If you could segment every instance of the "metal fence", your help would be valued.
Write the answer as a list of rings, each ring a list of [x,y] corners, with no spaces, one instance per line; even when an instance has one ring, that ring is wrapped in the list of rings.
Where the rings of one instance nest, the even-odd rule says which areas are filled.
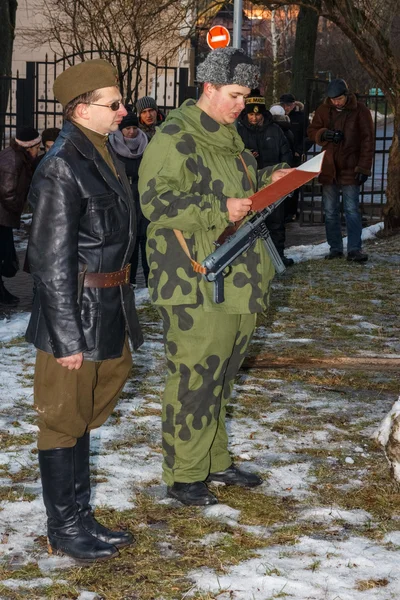
[[[391,143],[393,135],[394,120],[385,97],[381,95],[357,95],[358,100],[365,103],[371,111],[374,124],[375,142],[375,151],[372,169],[372,175],[360,189],[360,204],[364,224],[371,224],[382,219],[384,205],[386,204],[387,168]],[[321,185],[314,179],[310,184],[302,187],[299,196],[300,223],[304,225],[322,223],[324,219],[322,205]],[[318,80],[308,80],[308,87],[307,100],[305,108],[306,116],[306,123],[308,123],[317,107],[323,100],[329,81]],[[307,159],[320,152],[321,148],[314,144],[305,154]],[[306,139],[306,131],[303,135]]]
[[[73,55],[50,59],[46,56],[45,61],[27,62],[25,78],[18,75],[10,78],[4,77],[0,78],[0,84],[9,88],[8,105],[6,110],[0,114],[0,147],[4,148],[15,133],[16,128],[22,126],[34,126],[40,131],[48,127],[60,127],[62,123],[62,107],[54,97],[52,89],[55,78],[63,71],[71,65],[81,62],[81,56],[77,54]],[[160,109],[166,113],[170,110],[180,105],[189,95],[188,79],[188,68],[174,67],[165,64],[161,65],[152,61],[148,58],[140,60],[140,72],[131,73],[134,83],[132,96],[133,104],[138,97],[149,95],[155,99]],[[111,59],[111,51],[107,53],[92,49],[86,53],[88,59],[101,57]],[[133,63],[134,56],[121,53],[125,61],[131,58]]]

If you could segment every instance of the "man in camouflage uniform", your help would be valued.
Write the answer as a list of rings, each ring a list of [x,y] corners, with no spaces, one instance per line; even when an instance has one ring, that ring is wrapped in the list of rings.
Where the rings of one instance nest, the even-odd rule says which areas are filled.
[[[139,177],[139,187],[143,212],[150,221],[148,229],[149,289],[152,300],[162,315],[168,372],[163,403],[163,476],[168,488],[168,495],[188,505],[217,504],[217,500],[205,483],[216,482],[252,487],[262,483],[261,478],[254,474],[244,472],[233,465],[227,448],[228,442],[225,421],[227,404],[236,374],[244,358],[255,327],[257,313],[266,310],[270,282],[275,272],[263,243],[259,241],[234,262],[230,273],[225,279],[225,302],[217,305],[213,300],[213,284],[194,271],[187,254],[199,263],[215,249],[214,242],[228,225],[245,217],[251,208],[249,197],[258,186],[256,159],[246,150],[234,124],[244,106],[244,99],[257,84],[258,69],[241,49],[227,48],[211,52],[198,69],[197,79],[205,85],[199,102],[188,100],[178,109],[171,112],[144,154]],[[263,185],[270,182],[274,167],[264,174]],[[183,233],[185,242],[179,241],[175,231]],[[274,180],[283,174],[274,172]]]

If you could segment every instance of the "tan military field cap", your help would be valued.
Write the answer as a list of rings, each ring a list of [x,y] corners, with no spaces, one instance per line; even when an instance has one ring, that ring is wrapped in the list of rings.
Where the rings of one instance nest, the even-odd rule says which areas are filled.
[[[56,79],[53,86],[53,91],[57,100],[64,106],[74,99],[83,94],[99,89],[118,85],[118,77],[117,72],[113,65],[107,61],[102,59],[95,59],[80,63],[70,67],[60,74]]]

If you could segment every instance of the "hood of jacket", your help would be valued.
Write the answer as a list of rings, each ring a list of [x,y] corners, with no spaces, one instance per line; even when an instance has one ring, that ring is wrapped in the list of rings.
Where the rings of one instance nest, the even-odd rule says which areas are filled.
[[[273,122],[280,126],[283,131],[287,131],[291,129],[291,125],[290,118],[286,115],[274,115],[273,118]]]
[[[195,139],[196,146],[212,149],[220,154],[224,155],[237,156],[243,152],[244,148],[243,142],[234,125],[222,125],[218,123],[202,110],[197,105],[193,99],[189,99],[178,108],[169,113],[165,122],[161,127],[161,130],[173,134],[182,131],[183,135],[187,133]]]

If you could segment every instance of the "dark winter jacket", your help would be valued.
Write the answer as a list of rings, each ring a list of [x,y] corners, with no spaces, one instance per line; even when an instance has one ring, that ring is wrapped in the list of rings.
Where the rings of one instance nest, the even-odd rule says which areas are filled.
[[[26,200],[33,173],[32,164],[29,153],[12,140],[10,146],[4,150],[0,152],[0,225],[13,228],[20,228],[20,219]]]
[[[133,159],[124,157],[118,154],[118,158],[124,163],[127,175],[130,182],[135,204],[137,223],[137,237],[145,237],[147,228],[149,221],[144,216],[141,209],[138,189],[139,169],[142,157],[140,157]]]
[[[336,109],[329,98],[325,99],[324,103],[317,108],[311,124],[308,129],[308,137],[323,147],[326,152],[319,181],[323,184],[330,184],[334,182],[344,185],[357,185],[356,174],[361,173],[370,176],[374,152],[374,134],[373,123],[370,111],[363,103],[358,102],[355,95],[351,93],[344,108],[340,111]],[[322,135],[327,129],[343,131],[344,139],[339,143],[322,141]]]
[[[123,164],[113,155],[118,179],[83,132],[71,122],[66,122],[54,145],[41,162],[33,177],[29,198],[34,210],[28,253],[30,268],[35,284],[35,292],[32,314],[26,336],[36,347],[59,358],[83,352],[85,359],[97,361],[121,357],[127,330],[135,349],[143,342],[135,309],[133,288],[129,285],[105,288],[84,287],[82,273],[109,273],[121,270],[128,262],[134,248],[136,221],[133,199]]]
[[[284,162],[291,164],[293,158],[288,141],[285,136],[280,127],[274,123],[270,112],[266,111],[263,125],[259,126],[250,124],[246,116],[238,122],[237,128],[247,150],[248,149],[259,154],[256,156],[258,169],[260,169],[280,163]]]
[[[292,161],[287,163],[292,167],[294,166],[294,159],[296,150],[295,147],[295,140],[294,135],[291,129],[291,125],[289,117],[286,115],[281,116],[279,115],[273,115],[273,122],[279,126],[283,132],[289,144],[290,149],[292,154]]]
[[[293,133],[294,137],[295,149],[295,153],[298,154],[296,163],[300,163],[302,154],[309,148],[311,144],[305,147],[306,129],[306,119],[304,111],[304,105],[299,102],[295,102],[295,108],[288,114],[290,121],[291,125],[291,129]]]

